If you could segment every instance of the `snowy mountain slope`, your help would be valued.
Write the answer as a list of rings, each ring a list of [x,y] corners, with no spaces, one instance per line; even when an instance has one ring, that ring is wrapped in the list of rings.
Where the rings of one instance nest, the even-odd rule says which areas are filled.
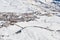
[[[17,18],[21,18],[21,16],[24,20],[21,19],[17,21],[19,22],[15,23],[15,25],[9,25],[6,27],[4,27],[0,28],[0,36],[4,36],[2,37],[0,37],[1,40],[60,40],[59,36],[60,38],[60,33],[59,35],[60,31],[59,33],[60,29],[60,7],[53,3],[52,4],[52,0],[49,1],[49,0],[44,1],[46,0],[41,1],[43,0],[1,0],[0,3],[0,13],[1,11],[0,15],[1,13],[0,18],[2,17],[3,18],[2,19],[3,23],[4,21],[3,20],[6,19],[7,21],[6,17],[3,17],[3,16],[9,15],[8,16],[7,18],[13,17],[10,19],[12,19],[16,18],[17,14],[20,16],[18,17]],[[14,15],[12,16],[10,16],[11,13],[15,14],[15,16]],[[39,18],[34,18],[37,17]],[[31,20],[34,19],[33,21]],[[1,22],[1,18],[0,20]],[[11,20],[13,21],[15,20]],[[3,15],[4,14],[6,15]]]
[[[24,11],[24,12],[28,12],[29,11],[29,12],[36,11],[36,8],[37,10],[40,10],[41,7],[40,6],[43,6],[43,8],[45,8],[45,7],[50,7],[50,9],[47,9],[47,8],[46,9],[41,9],[41,10],[46,10],[46,9],[50,11],[50,10],[56,10],[57,9],[58,10],[58,9],[48,4],[47,4],[39,0],[25,0],[25,1],[24,0],[21,2],[21,0],[19,1],[19,0],[16,1],[16,0],[15,1],[14,0],[13,1],[11,0],[11,1],[8,1],[8,0],[2,0],[0,1],[0,4],[2,4],[0,7],[2,7],[0,8],[1,9],[1,11],[7,11],[7,10],[12,12],[20,12],[21,11],[21,12]],[[39,6],[38,8],[37,6]],[[37,6],[34,5],[37,5]],[[17,3],[17,2],[19,2]],[[19,3],[21,3],[19,4]],[[10,7],[8,8],[8,7]],[[46,1],[47,1],[47,0]],[[2,3],[1,3],[2,2]],[[26,5],[26,6],[25,6]],[[9,9],[10,8],[10,9]],[[52,9],[53,8],[53,9]],[[18,10],[18,11],[17,11]]]

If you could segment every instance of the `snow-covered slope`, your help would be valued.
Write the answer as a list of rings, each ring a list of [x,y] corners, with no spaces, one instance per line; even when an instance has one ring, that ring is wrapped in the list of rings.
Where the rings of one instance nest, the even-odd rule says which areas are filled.
[[[53,1],[54,0],[0,0],[0,22],[1,20],[0,25],[4,26],[4,27],[1,28],[0,26],[0,40],[60,40],[59,36],[60,38],[60,5],[59,7],[57,3],[56,5]],[[16,20],[11,20],[16,18],[17,22],[14,23],[16,24],[12,25],[8,24],[9,23],[12,21],[14,22]],[[15,14],[12,16],[11,17],[12,14],[11,13]],[[4,25],[2,25],[3,21],[4,23]],[[4,21],[5,21],[6,21],[5,23]],[[5,27],[6,26],[8,27]]]
[[[50,4],[52,0],[49,1],[48,0],[2,0],[0,1],[0,10],[1,12],[7,12],[8,11],[8,12],[19,12],[19,13],[22,13],[22,12],[25,13],[25,12],[32,12],[32,11],[37,11],[37,10],[48,10],[49,11],[48,7],[50,7],[51,10],[54,10],[55,9],[55,5],[53,5],[53,7],[51,7],[51,4]],[[42,6],[43,6],[43,8],[47,7],[46,9],[41,9]],[[49,3],[45,2],[48,1]],[[45,1],[43,2],[43,1]],[[53,9],[52,8],[53,8]],[[57,8],[56,8],[57,9]]]

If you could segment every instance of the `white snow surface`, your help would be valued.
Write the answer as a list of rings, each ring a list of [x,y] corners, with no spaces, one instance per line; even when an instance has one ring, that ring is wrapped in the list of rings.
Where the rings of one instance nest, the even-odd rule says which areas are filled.
[[[51,4],[52,1],[54,0],[0,0],[0,12],[16,12],[16,13],[30,13],[30,12],[34,12],[37,11],[40,12],[41,14],[46,14],[46,13],[51,14],[52,16],[39,16],[39,15],[36,15],[39,16],[39,19],[36,19],[35,21],[29,21],[29,22],[18,22],[14,24],[20,25],[19,26],[23,27],[24,29],[19,33],[17,34],[14,33],[22,29],[22,28],[19,27],[15,25],[12,26],[12,25],[9,25],[9,27],[6,28],[6,27],[4,27],[0,29],[0,40],[60,40],[60,17],[59,16],[60,16],[60,12],[58,11],[60,9],[58,6],[55,8],[56,5],[55,4]],[[40,1],[46,4],[42,4],[38,2],[35,2],[35,1]],[[1,35],[4,35],[4,37],[1,37]],[[46,6],[50,8],[45,8]],[[52,10],[55,10],[55,11],[52,11]],[[1,25],[1,22],[0,22],[0,25]],[[52,15],[54,13],[54,15]],[[59,30],[59,31],[56,31]],[[45,2],[45,1],[47,1]],[[47,11],[45,12],[45,11]],[[38,26],[36,27],[36,26]],[[49,3],[48,2],[49,2]],[[58,8],[59,8],[59,9]],[[57,13],[57,14],[56,13]],[[59,15],[59,16],[58,16]],[[9,36],[8,35],[9,35]]]

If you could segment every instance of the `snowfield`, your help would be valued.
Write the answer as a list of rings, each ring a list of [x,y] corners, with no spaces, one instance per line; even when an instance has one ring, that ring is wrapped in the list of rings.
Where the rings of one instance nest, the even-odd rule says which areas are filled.
[[[0,0],[0,40],[60,40],[60,7],[56,4],[53,3],[53,0]],[[11,14],[12,13],[14,14]]]

